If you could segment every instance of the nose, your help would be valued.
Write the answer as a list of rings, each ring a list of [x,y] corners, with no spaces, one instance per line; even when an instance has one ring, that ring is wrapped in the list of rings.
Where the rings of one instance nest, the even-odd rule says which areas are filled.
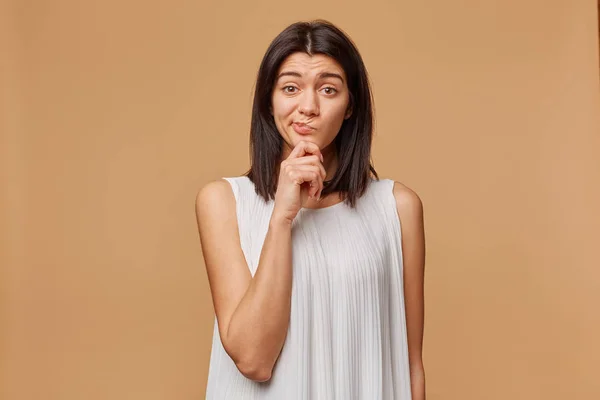
[[[318,98],[317,94],[313,91],[307,90],[300,96],[298,110],[301,114],[306,115],[318,115],[319,111],[319,105]]]

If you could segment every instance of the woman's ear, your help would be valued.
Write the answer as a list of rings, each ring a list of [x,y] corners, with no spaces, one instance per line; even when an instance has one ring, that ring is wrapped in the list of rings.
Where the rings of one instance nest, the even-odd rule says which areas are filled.
[[[352,94],[350,94],[349,103],[345,114],[344,119],[348,119],[352,115],[353,107],[353,101]]]
[[[352,108],[353,107],[349,106],[346,111],[346,115],[345,113],[344,119],[349,119],[352,114]]]

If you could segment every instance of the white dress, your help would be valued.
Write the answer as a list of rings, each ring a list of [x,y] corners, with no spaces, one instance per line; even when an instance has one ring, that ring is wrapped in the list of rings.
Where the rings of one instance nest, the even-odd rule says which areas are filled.
[[[215,318],[206,398],[210,400],[245,399],[297,400],[411,400],[411,394],[403,284],[403,265],[400,224],[393,192],[394,181],[389,179],[376,180],[372,179],[365,194],[357,201],[357,208],[352,209],[343,202],[321,209],[301,209],[292,224],[293,277],[290,321],[286,339],[269,381],[258,383],[243,376],[223,348]],[[236,199],[237,215],[242,249],[252,276],[255,274],[274,204],[272,200],[267,202],[255,192],[254,185],[247,176],[224,178],[230,183]]]

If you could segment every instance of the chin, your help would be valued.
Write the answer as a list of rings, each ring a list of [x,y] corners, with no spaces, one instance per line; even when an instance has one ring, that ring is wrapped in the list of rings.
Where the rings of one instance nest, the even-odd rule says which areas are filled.
[[[311,135],[307,135],[305,136],[296,134],[296,136],[294,140],[294,145],[296,145],[301,141],[311,142],[316,144],[320,149],[321,147],[321,145],[319,140],[313,136]]]
[[[289,133],[289,136],[288,136],[295,146],[296,145],[301,141],[305,141],[312,142],[318,144],[319,144],[319,142],[315,135],[303,135],[299,134],[292,130],[293,131]]]

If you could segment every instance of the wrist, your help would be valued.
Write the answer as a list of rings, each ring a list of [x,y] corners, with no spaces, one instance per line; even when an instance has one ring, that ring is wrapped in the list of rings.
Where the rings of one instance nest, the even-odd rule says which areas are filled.
[[[271,216],[269,223],[269,228],[272,229],[290,229],[292,225],[293,220],[292,220],[287,217],[280,215],[274,212]]]

